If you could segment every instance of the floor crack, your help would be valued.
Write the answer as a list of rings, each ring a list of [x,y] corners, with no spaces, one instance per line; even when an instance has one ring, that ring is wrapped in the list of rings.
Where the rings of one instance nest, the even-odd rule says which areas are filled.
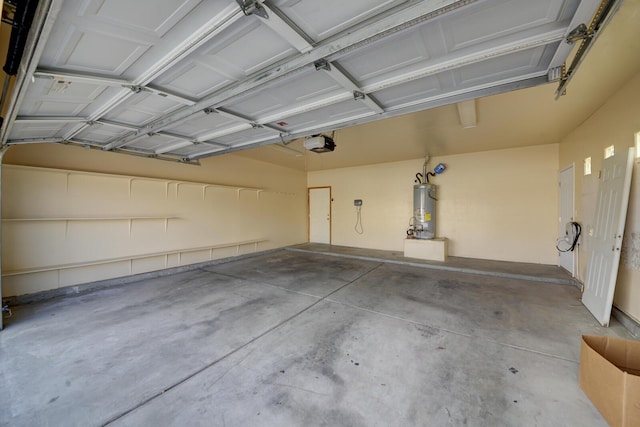
[[[109,425],[129,414],[188,381],[224,360],[281,327],[322,302],[332,295],[364,277],[384,264],[379,263],[331,292],[308,306],[268,329],[242,345],[230,351],[224,355],[208,364],[193,372],[180,380],[158,392],[128,409],[114,416],[101,425],[105,426]]]

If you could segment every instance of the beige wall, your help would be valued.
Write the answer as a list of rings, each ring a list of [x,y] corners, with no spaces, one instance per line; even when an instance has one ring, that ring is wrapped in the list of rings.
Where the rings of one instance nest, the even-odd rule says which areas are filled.
[[[2,250],[3,296],[21,295],[55,288],[150,271],[306,242],[306,173],[253,160],[230,156],[210,158],[199,167],[51,145],[11,148],[5,159],[17,163],[27,163],[50,167],[3,165],[2,186]],[[51,168],[69,167],[73,164],[110,174]],[[124,170],[136,171],[136,176],[120,175]]]
[[[221,184],[259,187],[282,191],[299,191],[304,185],[307,173],[231,154],[203,159],[200,166],[144,158],[98,150],[91,150],[57,144],[30,144],[11,147],[5,155],[2,163],[30,166],[47,167],[80,171],[142,176],[146,177]]]
[[[640,72],[610,98],[599,110],[560,142],[560,168],[576,162],[576,219],[582,223],[586,231],[579,255],[579,278],[584,281],[588,259],[588,228],[593,226],[596,195],[598,185],[597,174],[600,169],[606,146],[615,145],[616,152],[620,152],[634,145],[634,134],[640,131]],[[636,320],[640,322],[640,263],[638,259],[640,252],[640,184],[640,169],[637,159],[634,169],[634,184],[631,189],[630,208],[624,237],[622,257],[614,302],[616,306]],[[583,176],[582,169],[583,162],[586,157],[592,157],[592,176]]]
[[[431,180],[439,185],[437,209],[437,236],[450,238],[449,255],[465,257],[550,264],[557,264],[557,254],[554,247],[557,231],[558,194],[557,190],[558,168],[558,144],[432,158],[429,164],[432,169],[440,161],[447,165],[447,172]],[[366,248],[402,251],[407,226],[412,213],[412,190],[414,175],[422,169],[422,158],[416,160],[312,172],[308,173],[308,187],[331,186],[333,191],[332,230],[332,244]],[[363,199],[362,214],[364,232],[361,236],[354,231],[356,213],[353,199]]]

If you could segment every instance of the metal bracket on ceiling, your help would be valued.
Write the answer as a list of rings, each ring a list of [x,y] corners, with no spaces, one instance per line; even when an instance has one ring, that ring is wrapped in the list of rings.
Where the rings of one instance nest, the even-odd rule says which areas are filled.
[[[554,67],[549,69],[547,75],[547,81],[550,82],[555,82],[561,80],[565,72],[565,64],[561,65],[563,66]]]
[[[262,128],[265,127],[261,124],[253,122],[250,123],[250,124],[252,128],[256,129],[258,128]]]
[[[320,70],[331,71],[331,67],[329,62],[325,59],[321,59],[314,62],[315,69],[319,71]]]
[[[280,134],[279,132],[279,137],[282,144],[285,146],[291,143],[292,141],[293,140],[289,140],[285,141],[284,136],[289,134],[285,134],[281,132]]]
[[[588,27],[585,24],[581,24],[569,33],[565,40],[569,43],[581,40],[581,42],[568,68],[563,65],[563,72],[556,93],[555,100],[566,94],[566,87],[580,65],[589,51],[592,44],[620,7],[622,0],[602,0],[597,10]]]
[[[353,96],[354,100],[364,100],[366,97],[365,93],[355,90],[357,91],[353,91]]]
[[[213,113],[216,111],[213,108],[209,107],[204,109],[203,108],[203,112],[208,115],[209,114]]]
[[[141,86],[137,85],[128,85],[130,86],[125,86],[129,89],[134,93],[139,93],[145,90],[145,88]]]
[[[265,19],[269,19],[268,14],[264,7],[256,0],[236,0],[241,9],[246,16],[252,15],[256,15],[261,17]]]
[[[2,23],[7,24],[11,29],[14,25],[15,18],[17,6],[16,2],[12,1],[5,1],[2,7],[3,11],[2,16]]]
[[[566,43],[572,44],[577,41],[582,40],[588,37],[592,37],[594,35],[589,32],[586,25],[583,22],[571,31],[569,33],[566,37]]]

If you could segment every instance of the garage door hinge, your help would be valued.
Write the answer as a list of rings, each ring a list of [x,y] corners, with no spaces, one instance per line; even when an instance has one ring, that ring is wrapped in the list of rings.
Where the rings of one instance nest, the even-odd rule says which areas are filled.
[[[325,59],[324,58],[318,60],[314,62],[315,69],[319,71],[321,70],[330,71],[331,71],[331,67],[329,62]]]
[[[134,85],[127,85],[129,86],[124,86],[128,88],[133,92],[136,93],[139,93],[145,90],[146,89],[142,86]]]
[[[255,0],[236,0],[243,12],[247,16],[252,15],[256,15],[261,17],[268,20],[268,14],[264,7],[259,3]]]

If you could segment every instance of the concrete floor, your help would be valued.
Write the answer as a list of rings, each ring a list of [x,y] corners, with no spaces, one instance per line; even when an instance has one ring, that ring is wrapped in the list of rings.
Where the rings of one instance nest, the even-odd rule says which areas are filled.
[[[13,315],[0,335],[0,425],[23,426],[168,426],[405,426],[607,426],[605,422],[577,384],[581,333],[631,337],[615,320],[610,328],[601,328],[581,304],[577,287],[494,276],[463,273],[308,252],[284,250],[191,271],[43,302],[13,307]]]
[[[433,261],[404,257],[403,252],[357,248],[315,243],[306,243],[286,248],[287,250],[308,253],[314,253],[365,260],[380,261],[405,265],[421,266],[425,268],[447,271],[462,272],[485,275],[561,284],[572,285],[577,285],[577,283],[566,270],[561,267],[543,264],[521,263],[458,257],[448,256],[446,262]]]

